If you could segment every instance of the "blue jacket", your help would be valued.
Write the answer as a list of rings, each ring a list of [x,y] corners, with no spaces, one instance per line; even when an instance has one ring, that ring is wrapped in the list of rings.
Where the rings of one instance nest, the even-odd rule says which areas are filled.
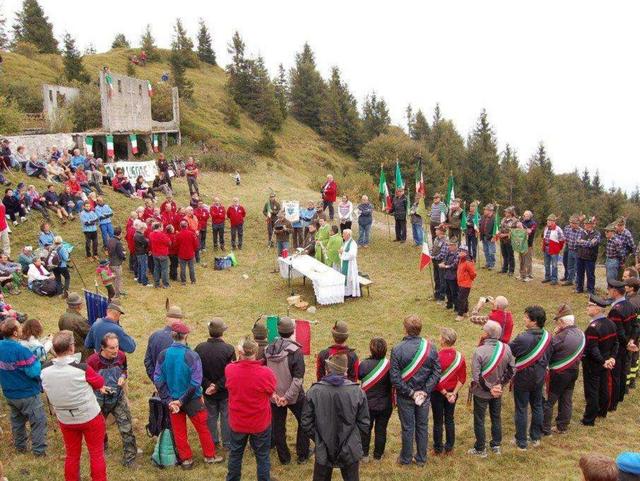
[[[98,217],[100,225],[110,224],[112,221],[113,212],[110,206],[107,204],[100,205],[96,204],[94,211]]]
[[[159,356],[161,352],[170,347],[173,343],[170,327],[166,326],[166,327],[151,334],[148,342],[144,360],[145,369],[149,378],[153,381],[156,364]]]
[[[73,156],[71,159],[70,164],[73,169],[77,169],[78,167],[82,165],[84,167],[86,164],[86,159],[84,156],[80,155],[78,156]]]
[[[28,348],[11,339],[0,340],[0,383],[4,396],[8,399],[23,399],[39,395],[41,391],[40,382],[41,363]]]
[[[134,339],[126,333],[120,325],[108,318],[105,317],[97,319],[90,329],[85,339],[85,347],[89,349],[94,349],[95,351],[99,351],[101,347],[101,341],[106,333],[114,333],[119,338],[119,349],[126,353],[133,353],[136,348],[136,343]]]
[[[359,214],[358,221],[359,225],[366,226],[372,224],[372,218],[373,206],[370,202],[368,203],[362,203],[358,206]]]
[[[303,227],[307,227],[311,224],[312,220],[315,215],[316,211],[315,208],[311,208],[313,209],[300,209],[300,218],[302,226]]]
[[[82,232],[96,232],[98,223],[98,217],[94,211],[89,211],[83,210],[80,214],[80,219],[82,227]]]
[[[392,349],[391,358],[390,376],[392,384],[396,389],[398,395],[410,399],[415,391],[423,391],[429,395],[438,383],[441,376],[441,369],[438,357],[438,352],[433,342],[429,341],[430,346],[430,350],[427,358],[418,371],[407,381],[402,380],[402,370],[410,364],[418,350],[421,340],[421,336],[405,336],[402,341]]]
[[[64,268],[68,266],[69,258],[70,258],[70,254],[68,250],[62,243],[58,249],[59,262],[59,266],[60,268]]]
[[[50,246],[54,244],[54,239],[55,235],[51,230],[47,233],[41,231],[38,238],[38,242],[40,247],[44,247],[48,245]]]
[[[183,406],[192,400],[202,396],[202,366],[200,356],[184,344],[174,342],[169,348],[161,352],[157,361],[154,373],[154,382],[162,399],[166,401],[175,400],[180,400]]]

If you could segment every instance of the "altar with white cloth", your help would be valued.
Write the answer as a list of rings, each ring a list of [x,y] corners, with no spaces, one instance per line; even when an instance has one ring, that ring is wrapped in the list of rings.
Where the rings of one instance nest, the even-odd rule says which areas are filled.
[[[326,305],[340,303],[344,303],[345,289],[345,276],[341,273],[308,255],[302,254],[278,259],[279,269],[281,277],[285,279],[293,279],[302,277],[309,278],[312,282],[317,303],[321,305]]]

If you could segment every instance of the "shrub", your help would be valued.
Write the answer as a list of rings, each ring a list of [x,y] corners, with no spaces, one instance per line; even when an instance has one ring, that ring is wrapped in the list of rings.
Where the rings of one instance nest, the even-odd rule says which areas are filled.
[[[274,157],[276,152],[277,144],[273,135],[267,128],[264,128],[261,136],[255,144],[254,149],[257,154],[269,157]]]
[[[166,122],[171,121],[173,117],[173,112],[172,91],[171,86],[164,82],[162,82],[155,85],[153,95],[151,98],[152,118],[157,121]]]
[[[227,97],[224,102],[222,106],[222,112],[224,116],[224,122],[228,125],[236,128],[240,128],[240,109],[237,103],[231,98]]]
[[[196,158],[201,169],[205,170],[223,172],[235,172],[236,170],[242,173],[247,171],[248,167],[255,166],[256,160],[247,153],[227,152],[216,145],[210,146],[208,142],[198,142],[188,141],[178,145],[172,146],[165,151],[167,158],[185,158],[189,156]]]
[[[363,172],[346,172],[340,178],[336,172],[336,179],[338,183],[339,193],[340,196],[346,194],[354,205],[358,204],[362,195],[367,195],[369,199],[374,205],[378,205],[378,188],[371,175]],[[319,191],[326,181],[325,174],[319,175],[312,179],[308,187],[315,191]]]
[[[84,85],[80,87],[80,94],[70,106],[72,112],[73,124],[73,128],[76,132],[80,132],[100,128],[102,124],[100,96],[97,86],[93,85]]]
[[[24,119],[23,115],[13,102],[8,101],[6,98],[0,96],[0,132],[3,134],[13,134],[22,132]]]
[[[74,131],[75,125],[73,107],[71,106],[67,106],[60,108],[56,111],[55,116],[47,121],[47,130],[51,133],[58,133],[62,132],[67,133]]]
[[[37,113],[43,111],[43,103],[41,86],[35,83],[26,81],[24,79],[18,82],[4,81],[0,83],[0,95],[4,96],[9,102],[13,103],[22,111],[28,113]]]
[[[39,51],[38,47],[32,43],[25,41],[18,41],[12,49],[14,53],[24,56],[30,59],[34,59],[38,55]]]

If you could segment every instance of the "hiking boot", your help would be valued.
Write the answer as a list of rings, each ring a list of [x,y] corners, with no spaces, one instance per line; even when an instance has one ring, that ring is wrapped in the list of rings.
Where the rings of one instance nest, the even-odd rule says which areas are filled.
[[[487,458],[487,453],[486,449],[481,451],[474,448],[472,448],[467,451],[467,454],[479,457],[480,458]]]
[[[491,449],[492,453],[496,455],[501,455],[501,446],[492,446]]]
[[[562,283],[562,286],[572,286],[574,285],[572,281],[566,281]]]
[[[549,279],[544,279],[540,282],[542,283],[545,284],[543,283],[548,283],[552,281]]]
[[[194,465],[194,463],[193,459],[189,459],[181,462],[181,468],[184,470],[189,470],[193,469]]]
[[[224,461],[224,457],[220,455],[217,455],[213,457],[206,457],[204,458],[204,462],[207,464],[218,464],[223,462]]]

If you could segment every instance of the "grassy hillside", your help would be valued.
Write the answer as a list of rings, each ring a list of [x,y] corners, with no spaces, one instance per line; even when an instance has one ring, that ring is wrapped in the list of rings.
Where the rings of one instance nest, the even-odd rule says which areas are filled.
[[[107,457],[110,480],[134,481],[224,479],[226,466],[204,467],[195,436],[192,440],[197,464],[193,471],[157,470],[148,461],[155,442],[144,434],[148,397],[154,389],[144,374],[143,359],[149,333],[163,325],[165,296],[182,307],[193,330],[188,342],[192,347],[206,338],[206,321],[214,316],[222,316],[230,327],[225,339],[233,343],[248,333],[259,314],[286,314],[287,282],[272,271],[275,265],[275,251],[266,248],[266,228],[260,211],[272,187],[282,199],[317,200],[318,194],[311,181],[333,170],[341,186],[346,183],[341,174],[351,171],[355,161],[334,151],[307,128],[290,119],[276,138],[281,147],[275,160],[257,158],[255,166],[248,169],[238,188],[226,173],[205,173],[199,181],[206,202],[219,195],[226,206],[233,196],[239,196],[249,213],[245,233],[245,248],[237,254],[240,266],[223,272],[212,270],[214,253],[210,247],[204,256],[206,264],[197,268],[198,285],[183,287],[175,283],[169,291],[138,287],[130,273],[126,273],[123,327],[138,340],[138,349],[130,357],[129,398],[139,445],[144,451],[138,471],[120,467],[121,445],[115,425],[109,428],[111,447]],[[453,457],[430,459],[426,468],[398,468],[394,462],[400,450],[400,426],[395,412],[390,423],[387,450],[383,461],[362,466],[362,480],[393,481],[488,479],[524,481],[532,478],[559,481],[580,479],[576,462],[582,454],[596,450],[612,456],[625,449],[637,449],[638,392],[633,392],[626,402],[593,430],[577,425],[584,407],[581,379],[574,394],[575,410],[569,435],[544,439],[542,447],[523,454],[508,443],[514,434],[512,396],[505,395],[503,416],[504,455],[483,460],[468,457],[465,453],[473,444],[472,414],[465,404],[467,390],[458,403],[456,448]],[[424,334],[437,341],[440,326],[453,326],[459,334],[458,346],[470,361],[480,330],[467,322],[454,322],[454,315],[427,299],[433,294],[428,271],[420,273],[417,268],[419,250],[411,245],[394,243],[388,234],[387,219],[379,215],[374,226],[372,248],[359,251],[359,270],[369,274],[374,282],[370,296],[329,307],[321,307],[312,317],[319,322],[312,328],[312,351],[316,353],[330,343],[330,329],[336,320],[348,320],[352,331],[349,344],[366,358],[370,337],[384,336],[392,346],[402,338],[402,318],[414,312],[424,319]],[[243,115],[240,131],[224,125],[220,108],[225,74],[218,68],[204,67],[187,72],[195,84],[195,104],[182,103],[183,118],[189,130],[194,126],[229,151],[247,152],[261,130]],[[552,314],[560,303],[568,301],[573,307],[580,326],[586,327],[585,297],[572,294],[568,288],[553,288],[535,281],[527,285],[481,270],[471,295],[473,303],[479,295],[507,295],[516,321],[516,333],[523,329],[521,312],[528,304],[540,304]],[[17,455],[12,447],[7,405],[0,399],[0,455],[10,480],[61,480],[64,452],[60,434],[50,417],[50,454],[47,460],[36,460],[27,455]],[[33,59],[6,54],[3,74],[29,82],[55,81],[61,70],[56,58],[38,56]],[[45,299],[25,291],[8,299],[18,309],[43,320],[47,333],[57,331],[57,318],[66,308],[61,298]],[[73,257],[87,285],[92,289],[95,263],[84,260],[83,238],[77,221],[63,226],[54,222],[54,230],[77,247]],[[24,244],[35,244],[40,216],[33,213],[26,223],[13,229],[12,244],[14,256]],[[124,72],[128,53],[120,51],[88,57],[84,62],[92,73],[107,62],[115,72]],[[274,454],[272,474],[278,479],[311,480],[312,464],[281,467]],[[116,212],[114,223],[123,225],[129,212],[140,204],[108,190],[106,198]],[[167,66],[160,64],[138,69],[138,76],[156,81]],[[296,281],[293,289],[307,301],[313,301],[312,287]],[[255,465],[249,453],[245,454],[245,479],[255,479]],[[183,180],[175,181],[179,203],[186,204],[188,190]],[[307,358],[306,388],[315,380],[313,357]],[[80,291],[83,286],[77,271],[72,271],[72,290]],[[292,420],[289,426],[289,444],[293,450],[295,430]],[[83,459],[83,479],[88,479],[88,463]],[[311,315],[293,310],[292,316],[307,318]],[[12,173],[11,181],[16,182],[22,178]]]

